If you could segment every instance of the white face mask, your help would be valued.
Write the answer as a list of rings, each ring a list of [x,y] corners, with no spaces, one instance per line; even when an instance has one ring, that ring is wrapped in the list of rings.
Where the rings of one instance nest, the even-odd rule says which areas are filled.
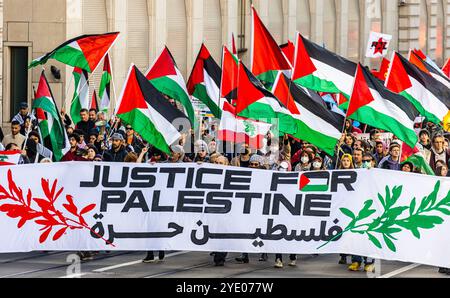
[[[321,168],[322,167],[322,163],[318,162],[314,162],[313,165],[314,168]]]
[[[302,157],[301,160],[301,162],[305,164],[309,162],[309,158],[307,157]]]

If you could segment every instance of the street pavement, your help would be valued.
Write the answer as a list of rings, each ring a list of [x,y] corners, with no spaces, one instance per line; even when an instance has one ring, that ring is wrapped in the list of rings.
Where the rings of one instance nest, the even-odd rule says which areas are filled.
[[[23,254],[0,254],[0,278],[200,278],[323,278],[449,278],[450,276],[439,274],[437,268],[423,265],[383,261],[377,263],[377,269],[375,274],[368,274],[362,271],[358,272],[349,272],[346,265],[338,265],[339,255],[322,255],[318,256],[306,255],[299,256],[298,265],[294,267],[288,267],[288,256],[284,256],[285,260],[284,269],[274,269],[274,255],[269,255],[268,262],[258,262],[259,255],[250,255],[250,264],[239,264],[233,259],[240,254],[230,253],[224,267],[215,267],[209,254],[196,252],[167,252],[164,262],[145,264],[141,261],[145,256],[146,252],[102,252],[95,256],[94,260],[79,263],[75,254],[71,252],[34,252]]]

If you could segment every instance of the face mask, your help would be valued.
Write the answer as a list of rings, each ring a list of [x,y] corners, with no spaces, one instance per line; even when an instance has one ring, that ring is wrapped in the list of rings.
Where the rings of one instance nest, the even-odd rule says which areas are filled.
[[[314,168],[321,168],[322,167],[322,163],[318,162],[314,162],[313,165]]]
[[[363,163],[363,167],[367,169],[370,169],[372,167],[371,162],[366,161],[364,162]]]
[[[307,157],[302,157],[301,160],[301,162],[305,164],[309,162],[309,158]]]

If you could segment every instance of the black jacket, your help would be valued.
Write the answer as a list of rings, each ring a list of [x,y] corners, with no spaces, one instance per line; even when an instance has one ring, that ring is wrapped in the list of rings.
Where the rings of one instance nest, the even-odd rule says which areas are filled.
[[[106,151],[105,151],[103,160],[109,162],[124,162],[124,160],[128,153],[124,147],[120,147],[122,148],[117,152],[113,152],[115,151],[113,149]]]

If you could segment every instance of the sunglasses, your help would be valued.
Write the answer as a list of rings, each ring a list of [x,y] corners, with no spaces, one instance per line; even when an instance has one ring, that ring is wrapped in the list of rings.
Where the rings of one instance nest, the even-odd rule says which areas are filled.
[[[258,163],[250,163],[249,165],[253,167],[259,167],[260,164]]]
[[[132,128],[130,127],[126,127],[126,130],[132,130]]]

